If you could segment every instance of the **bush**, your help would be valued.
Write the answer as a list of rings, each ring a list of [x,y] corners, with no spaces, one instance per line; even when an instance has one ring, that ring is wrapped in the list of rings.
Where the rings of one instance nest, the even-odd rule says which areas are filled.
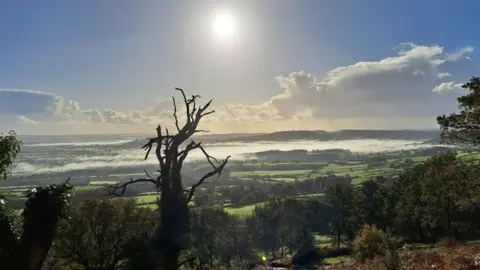
[[[383,251],[384,255],[381,260],[381,262],[386,270],[396,270],[400,269],[400,259],[398,250],[400,249],[402,241],[400,238],[391,236],[391,234],[387,233],[388,234],[384,234],[383,241]]]
[[[382,230],[377,229],[375,226],[365,225],[354,241],[354,250],[356,254],[358,259],[363,262],[368,259],[373,259],[377,255],[383,255],[383,245],[385,234]]]
[[[445,238],[441,238],[437,243],[438,246],[448,248],[454,248],[458,246],[459,245],[458,241],[454,238],[450,237],[443,237]]]
[[[342,256],[346,256],[351,255],[351,249],[349,248],[344,248],[346,247],[340,248],[328,247],[323,249],[325,259],[326,258],[337,257]]]

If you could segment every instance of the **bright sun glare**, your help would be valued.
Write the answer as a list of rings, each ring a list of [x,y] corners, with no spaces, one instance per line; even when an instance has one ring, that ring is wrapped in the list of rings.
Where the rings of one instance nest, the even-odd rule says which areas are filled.
[[[227,38],[232,36],[235,32],[236,30],[236,23],[235,18],[231,15],[227,13],[221,13],[216,15],[213,21],[212,27],[214,32],[216,36],[223,38]]]

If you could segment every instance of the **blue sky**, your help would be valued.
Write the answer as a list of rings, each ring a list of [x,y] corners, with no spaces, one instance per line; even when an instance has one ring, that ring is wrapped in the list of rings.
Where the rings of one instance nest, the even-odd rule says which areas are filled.
[[[174,94],[173,87],[177,86],[215,100],[219,113],[207,123],[217,132],[264,131],[297,128],[318,129],[361,128],[410,128],[435,127],[434,116],[456,108],[455,98],[459,93],[459,84],[480,73],[477,48],[480,38],[475,31],[480,22],[476,12],[480,7],[480,2],[461,0],[387,1],[383,0],[351,1],[284,0],[204,1],[200,0],[126,1],[122,0],[46,1],[7,1],[0,2],[0,70],[0,126],[2,130],[14,128],[23,133],[62,133],[67,126],[72,132],[144,132],[152,128],[156,122],[168,120],[169,105],[163,100]],[[215,40],[211,25],[214,14],[229,13],[236,21],[236,30],[231,40]],[[351,67],[339,75],[331,71],[342,67]],[[364,74],[357,73],[359,69],[370,69]],[[391,64],[384,59],[399,58]],[[326,83],[339,80],[336,85]]]

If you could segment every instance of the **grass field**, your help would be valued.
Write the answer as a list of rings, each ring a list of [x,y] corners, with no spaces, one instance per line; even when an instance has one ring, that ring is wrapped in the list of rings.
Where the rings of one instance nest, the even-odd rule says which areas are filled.
[[[98,185],[89,185],[85,186],[75,186],[75,191],[87,191],[98,190],[102,190],[102,186]]]
[[[259,206],[263,204],[262,202],[260,203],[248,205],[241,207],[236,208],[232,207],[226,207],[224,208],[226,212],[230,214],[238,217],[243,219],[251,215],[252,215],[254,210],[257,205]],[[309,198],[317,196],[322,196],[325,194],[321,193],[317,193],[319,194],[312,194],[296,196],[292,196],[292,197],[301,198]]]
[[[401,163],[406,159],[410,158],[415,163],[423,162],[431,156],[411,156],[400,154],[397,155],[392,153],[389,157],[385,165],[371,168],[359,161],[340,161],[327,164],[328,163],[323,161],[301,162],[286,162],[274,163],[262,162],[242,163],[242,165],[251,166],[258,169],[250,171],[234,171],[234,167],[229,176],[247,180],[254,178],[259,181],[268,182],[285,182],[302,181],[306,179],[325,176],[332,174],[339,176],[350,176],[352,179],[352,184],[360,184],[377,176],[393,176],[403,170],[390,167],[396,163]],[[27,190],[36,186],[32,185],[20,185],[16,186],[0,187],[0,193],[5,193],[17,197],[24,197]],[[116,185],[117,181],[97,181],[91,180],[88,185],[80,186],[74,186],[76,191],[84,191],[101,190],[103,186]],[[156,207],[155,201],[158,195],[154,193],[146,193],[133,197],[139,203],[147,206]],[[244,207],[236,208],[226,207],[226,211],[232,214],[244,217],[250,215],[256,205],[250,205]],[[464,159],[473,159],[480,160],[480,152],[458,152],[459,156]],[[298,166],[299,169],[281,170],[287,166],[294,169]],[[302,169],[308,166],[313,169]],[[312,196],[319,194],[309,195]]]
[[[251,215],[255,209],[256,205],[261,205],[259,204],[251,204],[253,205],[248,205],[243,207],[235,208],[231,208],[229,207],[225,208],[225,211],[230,214],[238,217],[242,219],[247,217]]]
[[[313,171],[311,170],[276,170],[264,171],[258,170],[260,171],[244,171],[232,172],[229,174],[233,177],[239,177],[241,178],[247,176],[298,176],[307,174]]]
[[[269,180],[287,182],[295,181],[296,180],[301,181],[306,179],[325,176],[331,173],[338,176],[345,176],[349,175],[352,179],[352,184],[360,184],[377,176],[392,176],[402,171],[402,169],[391,168],[390,165],[395,162],[401,162],[410,157],[414,163],[424,162],[432,156],[401,156],[395,157],[393,154],[386,164],[380,167],[369,168],[366,164],[359,161],[349,161],[344,165],[337,164],[333,162],[325,166],[326,162],[302,162],[298,163],[294,162],[272,163],[253,163],[247,165],[256,167],[260,170],[248,171],[233,171],[229,174],[233,177],[237,177],[243,179],[250,179],[255,178],[266,181]],[[305,165],[318,165],[318,169],[281,170],[261,170],[262,167],[268,167],[277,166],[280,168],[287,164],[291,166],[296,165],[300,166]],[[465,159],[480,159],[480,153],[476,152],[471,153],[465,152],[458,152],[459,156]]]
[[[375,168],[368,168],[367,165],[359,162],[352,161],[345,165],[340,165],[332,163],[327,166],[323,166],[326,164],[319,164],[319,168],[316,170],[275,170],[237,171],[233,171],[229,174],[233,177],[237,177],[243,179],[248,179],[257,178],[257,180],[270,181],[292,182],[296,180],[301,181],[306,179],[325,176],[331,173],[338,176],[345,176],[349,175],[352,179],[352,184],[359,184],[373,178],[379,175],[390,176],[400,171],[400,170],[391,168],[387,165],[383,167]],[[424,157],[420,157],[419,160],[426,158]],[[298,163],[290,163],[289,165],[296,164]]]
[[[117,181],[91,181],[90,180],[89,185],[113,185],[117,184]]]
[[[156,201],[158,197],[158,195],[142,195],[138,196],[130,197],[130,198],[138,200],[137,201],[137,203],[148,204],[152,204],[156,203]]]

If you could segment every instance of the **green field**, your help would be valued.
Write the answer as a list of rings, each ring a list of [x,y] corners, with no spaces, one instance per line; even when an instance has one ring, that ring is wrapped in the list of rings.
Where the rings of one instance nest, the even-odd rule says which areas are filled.
[[[85,186],[75,186],[75,191],[86,191],[99,190],[103,190],[102,187],[104,188],[103,186],[97,185],[89,185]]]
[[[117,181],[91,181],[90,180],[89,185],[102,185],[100,186],[109,185],[114,185],[118,183]]]
[[[269,181],[291,182],[296,180],[300,181],[311,178],[327,176],[330,173],[339,176],[345,176],[349,175],[352,179],[352,184],[359,184],[380,175],[386,176],[390,176],[400,171],[401,170],[389,168],[387,163],[387,166],[376,168],[370,168],[365,164],[355,161],[351,161],[344,165],[332,163],[327,166],[323,163],[309,163],[309,165],[314,164],[319,164],[319,169],[299,170],[266,170],[244,171],[233,171],[229,174],[233,177],[237,177],[243,179],[250,179],[254,178],[258,180]],[[280,163],[283,164],[296,165],[304,163]],[[428,157],[419,157],[418,160],[423,160]],[[394,161],[397,159],[393,159],[390,161]]]
[[[301,181],[318,177],[324,177],[329,175],[344,176],[350,176],[352,180],[352,184],[360,184],[377,176],[393,176],[402,171],[398,165],[403,163],[406,159],[410,159],[415,163],[425,162],[431,156],[409,156],[408,154],[396,153],[387,153],[387,158],[382,165],[370,166],[360,161],[349,161],[341,160],[328,163],[323,161],[301,162],[246,162],[238,163],[239,167],[233,165],[230,171],[230,176],[246,180],[254,180],[266,183]],[[91,180],[88,185],[79,186],[75,186],[76,191],[81,192],[97,190],[102,191],[105,186],[113,185],[117,184],[117,181],[99,181]],[[156,200],[159,195],[154,192],[146,192],[130,198],[134,199],[144,207],[156,207]],[[27,190],[36,186],[31,185],[0,187],[1,192],[13,197],[24,197]],[[245,217],[251,214],[256,205],[248,205],[243,207],[237,208],[226,207],[225,210],[230,213],[241,217]],[[459,156],[465,159],[476,159],[480,160],[480,152],[458,152]],[[317,196],[322,194],[313,194],[303,196]],[[246,172],[245,167],[254,169]],[[293,169],[285,170],[286,167]]]
[[[147,204],[155,204],[158,197],[158,195],[141,195],[139,196],[129,197],[136,200],[138,202],[136,203]]]
[[[298,176],[307,174],[313,171],[311,170],[275,170],[265,171],[259,170],[257,171],[241,171],[231,172],[230,176],[234,177],[238,177],[240,178],[252,176]]]
[[[225,211],[230,214],[238,217],[243,219],[251,215],[252,215],[253,211],[254,211],[257,204],[251,204],[253,205],[248,205],[243,207],[235,208],[231,208],[229,207],[225,208]]]

